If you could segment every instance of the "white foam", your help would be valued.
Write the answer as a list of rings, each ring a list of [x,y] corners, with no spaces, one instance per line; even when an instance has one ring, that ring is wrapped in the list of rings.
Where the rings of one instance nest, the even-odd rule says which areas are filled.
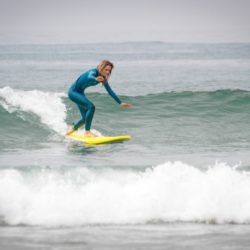
[[[192,166],[179,162],[167,162],[144,172],[125,171],[108,169],[98,170],[89,170],[85,168],[73,169],[62,172],[57,172],[50,170],[39,171],[32,174],[22,173],[17,170],[0,170],[0,215],[6,223],[13,225],[22,223],[30,225],[59,226],[63,225],[70,226],[98,223],[145,223],[153,221],[173,222],[178,221],[228,223],[250,223],[250,175],[239,171],[225,164],[219,163],[204,172]]]
[[[27,112],[31,112],[39,117],[42,123],[46,125],[50,128],[56,131],[57,133],[64,134],[66,130],[66,122],[65,124],[66,116],[66,108],[62,101],[63,93],[59,93],[45,92],[37,90],[27,91],[19,90],[8,87],[0,88],[0,96],[2,99],[0,104],[9,112],[13,112],[17,110],[21,110]]]

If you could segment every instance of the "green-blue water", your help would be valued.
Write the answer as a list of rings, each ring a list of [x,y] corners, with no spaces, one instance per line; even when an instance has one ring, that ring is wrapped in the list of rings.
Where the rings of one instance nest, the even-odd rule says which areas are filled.
[[[70,228],[65,237],[70,237],[72,231],[90,233],[86,227],[93,226],[94,235],[102,235],[103,227],[111,232],[110,240],[115,237],[117,228],[122,231],[118,238],[128,230],[134,230],[140,239],[148,229],[151,233],[153,242],[156,231],[163,236],[175,234],[178,239],[187,239],[177,231],[203,228],[205,238],[213,237],[215,243],[209,246],[214,247],[224,240],[223,235],[217,242],[214,236],[218,233],[217,228],[206,227],[206,223],[222,224],[224,230],[231,230],[231,223],[237,224],[242,229],[241,225],[246,224],[245,230],[249,230],[250,214],[250,178],[249,174],[250,164],[250,44],[172,44],[154,42],[144,43],[85,44],[79,45],[0,45],[0,220],[2,233],[16,234],[8,227],[22,225],[20,236],[33,225],[38,231],[50,227],[55,228],[56,233],[61,234],[64,227]],[[79,110],[67,97],[67,89],[82,72],[97,65],[101,59],[108,59],[114,62],[115,68],[110,80],[111,86],[124,102],[129,102],[134,106],[130,109],[122,109],[110,97],[101,86],[93,87],[86,92],[88,96],[97,106],[92,128],[103,134],[110,135],[131,134],[132,141],[96,147],[83,147],[80,143],[71,141],[65,138],[66,125],[80,118]],[[241,250],[247,245],[247,237],[241,234]],[[166,240],[157,249],[165,249]],[[178,230],[173,233],[170,225],[174,225]],[[118,241],[111,246],[122,248]],[[190,244],[197,245],[197,238]],[[131,245],[124,243],[124,250]],[[2,243],[7,239],[3,235]]]

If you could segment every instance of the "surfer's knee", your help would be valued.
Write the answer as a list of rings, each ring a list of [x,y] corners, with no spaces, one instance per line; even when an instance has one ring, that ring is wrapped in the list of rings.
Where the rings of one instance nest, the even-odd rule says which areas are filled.
[[[89,109],[91,112],[95,112],[95,106],[96,105],[92,104],[90,106],[89,104]]]

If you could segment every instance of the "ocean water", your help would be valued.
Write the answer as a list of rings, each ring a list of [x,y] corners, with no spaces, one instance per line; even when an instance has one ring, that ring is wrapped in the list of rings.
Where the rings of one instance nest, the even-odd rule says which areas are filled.
[[[250,44],[173,44],[158,42],[117,43],[66,45],[0,45],[0,236],[0,249],[235,249],[249,249],[250,213]],[[88,147],[64,137],[67,125],[79,119],[80,115],[76,107],[67,97],[67,90],[73,81],[84,71],[96,66],[101,59],[108,59],[114,62],[115,67],[109,83],[123,101],[134,105],[131,109],[121,109],[100,85],[87,90],[87,96],[94,102],[96,109],[92,129],[98,133],[109,135],[131,134],[132,140],[125,142],[93,147]]]

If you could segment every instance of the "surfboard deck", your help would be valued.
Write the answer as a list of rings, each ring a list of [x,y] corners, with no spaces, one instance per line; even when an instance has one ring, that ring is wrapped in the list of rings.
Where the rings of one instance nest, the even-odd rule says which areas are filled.
[[[131,139],[131,136],[127,135],[113,136],[103,136],[89,137],[85,136],[82,134],[76,131],[68,135],[65,136],[68,138],[69,138],[83,142],[87,144],[95,145],[109,143],[122,141]]]

